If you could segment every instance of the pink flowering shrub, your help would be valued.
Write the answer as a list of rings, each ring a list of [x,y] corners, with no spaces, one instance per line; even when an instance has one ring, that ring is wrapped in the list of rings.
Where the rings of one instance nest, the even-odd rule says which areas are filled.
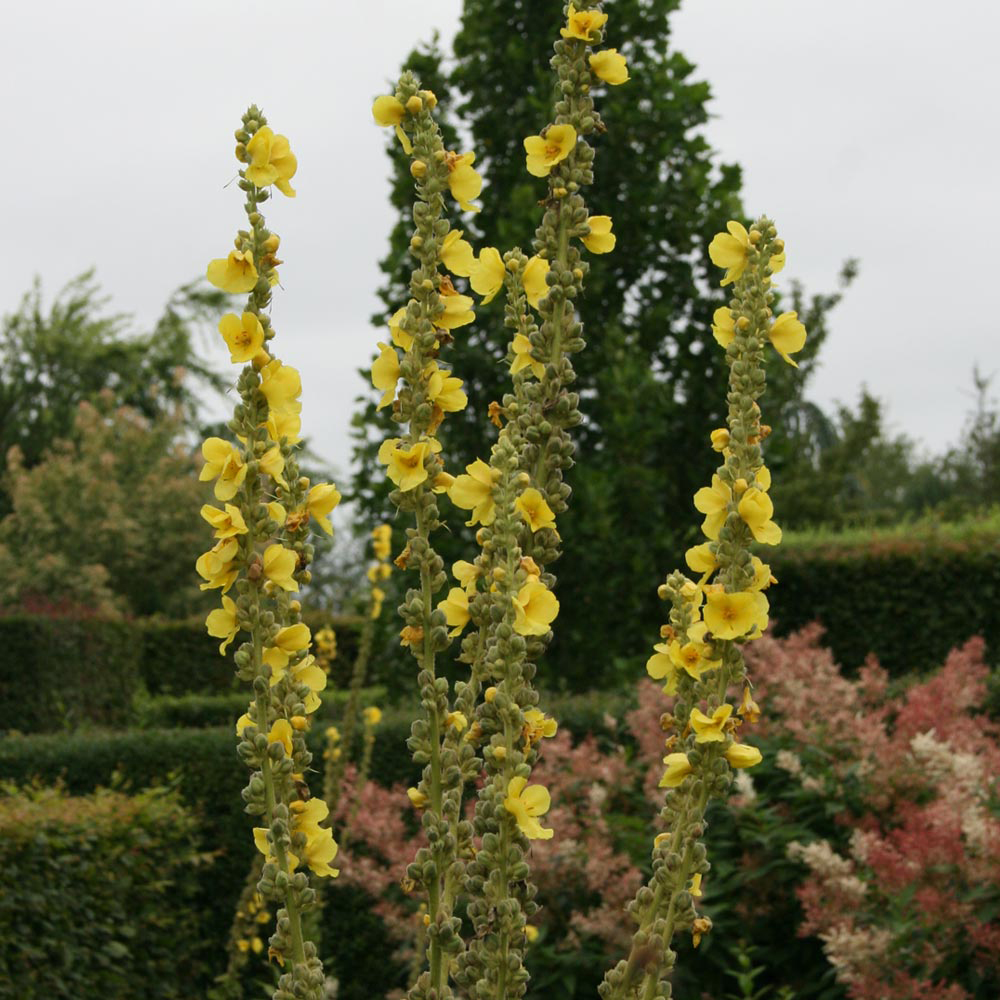
[[[542,909],[535,921],[542,942],[559,951],[577,953],[582,946],[609,957],[629,944],[632,935],[621,914],[643,878],[628,854],[616,847],[608,815],[623,806],[635,781],[636,769],[628,767],[622,747],[603,752],[591,735],[574,744],[568,733],[560,732],[543,746],[543,756],[533,776],[551,790],[553,805],[546,820],[560,832],[552,841],[534,843],[531,855],[532,872]],[[387,790],[369,781],[356,796],[354,769],[348,769],[336,819],[339,844],[340,881],[363,889],[375,899],[374,908],[397,943],[397,960],[408,963],[421,928],[421,915],[402,887],[406,868],[424,837],[418,819],[401,784]]]
[[[854,681],[842,677],[828,652],[818,645],[820,630],[814,626],[784,641],[761,639],[749,657],[763,716],[761,727],[778,748],[774,762],[805,791],[837,805],[836,820],[843,831],[836,848],[826,839],[790,843],[788,854],[809,872],[798,892],[805,916],[799,935],[816,935],[851,1000],[908,1000],[924,996],[954,1000],[997,995],[1000,928],[995,915],[1000,902],[1000,826],[996,783],[1000,768],[1000,728],[976,710],[984,702],[988,672],[978,638],[951,653],[940,672],[898,694],[891,695],[884,672],[870,659]]]
[[[762,638],[747,651],[753,694],[763,713],[756,724],[743,723],[739,739],[762,748],[764,764],[737,774],[730,802],[709,814],[710,871],[699,906],[715,924],[696,956],[681,963],[674,994],[697,998],[723,996],[730,990],[737,941],[750,941],[763,971],[757,986],[790,987],[800,1000],[931,1000],[991,1000],[1000,994],[1000,826],[996,783],[1000,768],[1000,728],[981,713],[988,673],[978,639],[953,652],[939,672],[903,690],[871,659],[852,679],[840,672],[815,625],[785,639]],[[533,997],[559,998],[592,995],[606,962],[627,948],[633,926],[622,910],[640,883],[658,821],[664,736],[659,719],[671,706],[659,685],[644,679],[614,741],[588,735],[575,742],[565,727],[544,744],[534,779],[550,788],[553,806],[545,821],[557,831],[553,840],[533,842],[530,857],[541,910],[532,922],[540,932],[529,952]],[[368,782],[357,797],[349,771],[338,817],[341,881],[369,892],[404,964],[423,931],[422,916],[406,892],[405,870],[423,833],[401,785],[388,790]]]

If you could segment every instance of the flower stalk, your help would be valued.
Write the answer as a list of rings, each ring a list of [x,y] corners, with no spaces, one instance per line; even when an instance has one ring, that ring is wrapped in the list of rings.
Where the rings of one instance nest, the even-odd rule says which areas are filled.
[[[677,931],[689,930],[696,946],[712,922],[696,912],[702,877],[710,872],[705,841],[705,811],[709,800],[727,795],[734,770],[753,766],[761,760],[760,751],[736,738],[742,723],[755,721],[758,713],[748,681],[742,645],[760,637],[768,623],[768,601],[763,592],[773,581],[769,567],[750,551],[754,541],[776,546],[782,537],[767,492],[772,482],[760,446],[770,429],[763,427],[758,400],[765,390],[764,349],[769,339],[784,359],[803,346],[806,332],[793,313],[772,319],[772,276],[784,266],[784,246],[770,220],[761,217],[749,231],[734,221],[710,245],[712,261],[727,269],[723,284],[735,283],[730,306],[716,311],[714,331],[730,369],[727,426],[712,433],[712,446],[725,458],[708,487],[699,490],[693,502],[705,518],[702,529],[707,541],[688,550],[685,560],[698,579],[674,571],[658,591],[670,604],[670,619],[646,667],[650,676],[665,681],[665,692],[676,697],[672,715],[664,716],[666,769],[659,785],[668,790],[660,817],[664,831],[654,840],[652,877],[627,907],[637,926],[629,955],[608,972],[599,990],[604,1000],[664,1000],[671,995],[668,977],[677,957],[671,945]],[[733,689],[743,694],[736,706],[726,698]]]
[[[325,975],[314,944],[303,936],[302,916],[316,905],[316,895],[300,865],[304,863],[318,876],[338,874],[329,864],[338,849],[329,830],[319,827],[327,812],[321,800],[310,799],[304,777],[312,758],[304,742],[310,714],[317,708],[326,677],[309,652],[311,636],[295,594],[309,581],[313,548],[308,539],[310,521],[332,533],[327,517],[340,498],[331,483],[312,486],[299,472],[295,449],[299,439],[301,381],[298,372],[272,355],[275,331],[268,311],[277,277],[279,238],[266,227],[260,208],[275,187],[287,197],[296,195],[290,184],[298,165],[286,139],[270,130],[261,111],[251,106],[235,135],[248,228],[238,231],[233,252],[208,264],[208,281],[229,294],[248,294],[242,315],[226,314],[218,327],[235,363],[244,365],[235,385],[240,396],[229,425],[236,442],[211,437],[203,446],[202,480],[215,480],[215,496],[224,506],[205,505],[201,514],[214,530],[217,544],[197,560],[203,589],[221,589],[222,605],[205,621],[210,634],[222,639],[220,653],[242,632],[247,636],[234,655],[238,677],[251,685],[254,700],[237,724],[238,752],[252,773],[243,794],[247,812],[262,819],[253,836],[264,859],[256,889],[263,901],[277,904],[277,922],[267,954],[285,968],[274,994],[275,1000],[321,999]],[[237,600],[224,596],[235,586]]]

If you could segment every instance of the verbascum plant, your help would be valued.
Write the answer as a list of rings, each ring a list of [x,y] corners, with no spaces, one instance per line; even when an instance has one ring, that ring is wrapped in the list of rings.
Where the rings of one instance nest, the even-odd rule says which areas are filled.
[[[698,491],[694,499],[707,541],[688,550],[684,559],[696,578],[674,571],[658,591],[672,608],[646,669],[675,698],[673,714],[664,716],[666,767],[659,785],[668,791],[660,817],[664,830],[654,839],[651,878],[628,907],[637,927],[629,955],[608,972],[599,990],[604,1000],[657,1000],[671,996],[668,975],[677,958],[672,948],[675,933],[689,931],[696,946],[712,922],[696,911],[702,880],[710,871],[705,840],[705,812],[710,799],[726,797],[735,771],[761,762],[760,751],[739,739],[742,724],[755,722],[758,715],[741,648],[761,635],[768,624],[769,603],[764,591],[774,582],[769,567],[751,551],[754,542],[774,546],[782,540],[768,492],[772,481],[760,448],[770,429],[762,423],[758,400],[765,391],[764,356],[768,341],[788,363],[804,345],[807,333],[793,311],[772,318],[772,276],[785,265],[784,246],[769,219],[760,217],[749,231],[735,221],[709,247],[712,262],[726,270],[722,285],[734,285],[730,305],[715,311],[713,333],[726,352],[729,375],[727,426],[711,433],[711,446],[724,457],[710,485]]]
[[[516,997],[524,994],[528,978],[523,962],[535,890],[530,877],[530,840],[551,838],[555,832],[541,823],[551,804],[547,788],[529,781],[542,739],[556,735],[557,723],[538,708],[539,696],[532,683],[537,661],[550,641],[559,606],[554,594],[555,576],[546,567],[560,555],[556,517],[567,510],[570,492],[563,475],[572,464],[574,446],[568,431],[580,421],[572,357],[585,346],[573,303],[582,291],[587,269],[576,240],[593,253],[614,249],[610,217],[590,215],[581,192],[591,182],[594,151],[586,139],[603,128],[590,91],[598,82],[625,83],[625,60],[612,50],[596,53],[607,17],[597,5],[569,6],[552,61],[560,92],[553,122],[524,142],[527,172],[547,179],[548,189],[530,260],[517,248],[502,256],[492,247],[482,251],[470,278],[473,290],[490,297],[502,281],[506,288],[505,323],[513,333],[509,356],[514,388],[490,413],[501,429],[488,466],[478,461],[450,487],[449,497],[482,524],[478,537],[482,550],[473,567],[456,566],[476,630],[463,645],[463,657],[471,664],[473,684],[464,692],[469,697],[485,685],[484,697],[474,703],[474,736],[482,742],[486,780],[475,804],[475,831],[482,845],[467,869],[468,912],[475,932],[457,966],[457,981],[474,997]],[[460,605],[462,591],[452,591],[447,604]]]
[[[414,722],[408,745],[423,773],[419,786],[409,791],[412,802],[423,810],[422,823],[428,842],[407,870],[407,887],[420,890],[426,904],[427,967],[409,993],[414,998],[450,996],[449,958],[462,948],[461,922],[454,912],[462,874],[461,858],[472,853],[472,827],[460,817],[462,788],[477,775],[474,749],[463,737],[463,721],[452,710],[448,680],[437,675],[436,658],[451,642],[443,612],[435,607],[435,596],[446,583],[442,560],[432,547],[432,535],[441,525],[435,493],[444,491],[452,482],[442,463],[437,431],[447,414],[463,409],[468,402],[460,379],[438,363],[455,330],[474,320],[473,299],[457,292],[448,274],[441,271],[443,258],[472,252],[444,217],[446,193],[467,209],[478,195],[483,181],[471,165],[475,154],[446,151],[431,112],[437,101],[431,91],[422,90],[412,73],[402,75],[394,95],[377,98],[372,111],[377,123],[394,126],[410,159],[416,190],[410,250],[417,263],[410,282],[411,300],[389,321],[393,346],[382,344],[372,372],[373,384],[384,392],[379,406],[392,405],[392,418],[403,427],[403,436],[385,441],[378,455],[395,487],[390,499],[396,506],[413,517],[405,548],[395,561],[400,568],[418,574],[418,585],[408,590],[400,608],[404,623],[400,638],[417,662],[422,715]]]
[[[202,480],[215,482],[215,497],[223,506],[206,505],[202,511],[218,542],[196,562],[203,589],[221,589],[223,606],[207,616],[208,633],[221,639],[221,654],[242,632],[246,637],[235,654],[238,678],[252,685],[253,698],[245,715],[237,722],[238,753],[253,772],[243,794],[247,812],[261,819],[253,838],[265,861],[256,887],[262,906],[273,902],[277,908],[276,927],[270,937],[268,955],[285,968],[274,994],[276,1000],[321,1000],[325,975],[314,944],[303,936],[302,915],[317,904],[304,867],[325,878],[338,874],[330,864],[338,851],[330,830],[321,826],[329,813],[323,800],[311,798],[304,778],[312,759],[304,741],[310,714],[318,708],[327,676],[310,655],[311,631],[301,620],[300,587],[309,582],[313,547],[308,540],[310,521],[332,534],[329,515],[341,497],[331,483],[312,485],[299,474],[296,452],[301,426],[301,381],[298,371],[274,356],[275,329],[268,310],[277,276],[279,237],[266,227],[260,208],[275,188],[290,198],[297,163],[286,138],[272,132],[260,110],[251,106],[236,133],[239,185],[246,195],[247,228],[238,231],[233,252],[208,264],[208,281],[227,293],[248,295],[242,314],[225,314],[218,327],[234,363],[243,366],[235,384],[240,397],[229,425],[236,441],[210,437],[203,446]]]
[[[392,568],[389,562],[391,530],[390,525],[382,524],[372,530],[374,562],[366,572],[369,586],[365,620],[361,628],[358,648],[353,666],[348,696],[340,727],[332,726],[326,729],[327,746],[324,752],[325,763],[323,789],[323,796],[332,814],[336,813],[341,793],[343,774],[353,745],[361,691],[363,687],[371,654],[375,623],[380,617],[386,593],[380,585],[389,579]],[[317,633],[317,643],[322,634]]]
[[[561,92],[553,123],[524,142],[528,172],[549,179],[545,210],[530,260],[518,248],[503,254],[489,246],[476,255],[460,232],[439,228],[438,260],[487,302],[506,289],[505,323],[514,333],[509,356],[515,391],[490,407],[490,417],[501,430],[489,463],[477,460],[455,479],[439,473],[435,481],[458,507],[469,511],[482,550],[474,563],[459,561],[452,568],[457,581],[428,624],[450,626],[449,638],[459,635],[471,621],[475,629],[463,642],[461,658],[471,666],[470,680],[457,682],[451,703],[446,683],[421,674],[423,704],[431,716],[414,727],[415,760],[431,762],[410,795],[438,852],[436,874],[448,866],[439,905],[425,879],[433,846],[410,869],[408,878],[430,890],[426,913],[430,974],[419,978],[411,997],[450,989],[448,973],[469,996],[506,998],[523,995],[527,978],[523,965],[527,918],[535,909],[527,857],[531,839],[548,839],[554,833],[539,822],[550,806],[546,788],[528,783],[540,740],[556,733],[556,723],[537,709],[538,695],[530,682],[558,611],[553,576],[543,568],[559,555],[555,515],[566,510],[569,490],[562,478],[574,454],[568,430],[580,421],[571,356],[585,347],[572,301],[581,293],[587,268],[574,241],[579,238],[590,252],[607,252],[615,246],[609,216],[590,216],[579,191],[592,181],[593,150],[585,138],[603,128],[590,95],[592,85],[627,81],[626,61],[614,50],[592,53],[607,17],[597,5],[569,6],[552,62]],[[375,120],[395,127],[415,158],[412,169],[422,202],[421,182],[427,175],[416,132],[409,142],[409,93],[402,81],[395,96],[376,101]],[[462,208],[469,208],[482,183],[471,168],[472,154],[445,154],[448,184]],[[380,406],[392,403],[402,368],[395,350],[381,343],[372,381],[384,393]],[[476,803],[474,831],[482,846],[475,851],[460,809],[465,786],[483,767],[487,778]],[[390,320],[391,339],[410,353],[413,301]],[[464,894],[474,933],[466,948],[458,937],[453,907]],[[435,760],[449,771],[447,816],[436,811]],[[403,488],[391,462],[401,443],[394,438],[382,447],[390,478]],[[419,228],[424,209],[417,203],[414,252],[427,248]],[[418,268],[410,285],[414,293],[429,276]],[[402,636],[407,640],[421,624],[408,620]],[[414,534],[399,562],[411,562]],[[401,394],[393,413],[398,420],[406,408]],[[426,594],[436,592],[444,582],[441,574]],[[437,955],[443,953],[451,959],[449,971]],[[436,955],[433,942],[448,939]],[[472,752],[483,744],[482,761]]]

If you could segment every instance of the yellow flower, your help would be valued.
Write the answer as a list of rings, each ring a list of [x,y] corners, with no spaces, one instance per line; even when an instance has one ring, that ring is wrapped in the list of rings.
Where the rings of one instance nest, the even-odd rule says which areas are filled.
[[[533,533],[543,528],[555,529],[555,518],[554,514],[542,495],[536,488],[530,487],[523,492],[515,501],[514,507],[524,518]]]
[[[710,437],[711,443],[713,450],[720,453],[725,452],[729,445],[730,441],[730,431],[726,428],[719,428],[711,432]]]
[[[412,805],[417,809],[421,809],[425,808],[429,801],[428,797],[415,787],[411,787],[407,789],[407,795]]]
[[[553,593],[543,584],[535,578],[529,577],[513,601],[516,617],[513,631],[521,635],[546,635],[559,612],[559,602]]]
[[[619,85],[628,81],[629,77],[626,59],[616,49],[612,48],[591,54],[589,60],[591,70],[599,79],[610,85]]]
[[[409,351],[412,347],[413,339],[412,335],[401,329],[400,325],[407,311],[407,307],[402,307],[393,314],[389,321],[389,327],[391,339],[396,346],[405,351]]]
[[[493,247],[486,247],[480,253],[478,259],[472,269],[470,276],[470,284],[473,290],[482,297],[482,304],[489,304],[503,286],[506,270],[499,251]]]
[[[452,567],[452,572],[455,578],[467,593],[473,593],[476,589],[476,581],[480,574],[480,570],[473,564],[463,560],[459,560],[454,563]]]
[[[239,508],[227,503],[224,510],[220,510],[208,504],[203,505],[200,512],[202,516],[214,530],[214,537],[218,539],[225,539],[247,533],[248,529]]]
[[[292,735],[293,730],[289,722],[285,718],[276,720],[267,736],[268,744],[273,744],[277,743],[282,745],[285,751],[286,756],[290,758],[293,754]]]
[[[271,645],[265,649],[262,657],[264,664],[271,668],[271,675],[270,682],[272,687],[278,683],[284,675],[285,670],[292,656],[308,648],[311,641],[311,631],[305,624],[297,623],[279,629]]]
[[[731,310],[727,307],[720,307],[714,311],[712,330],[714,338],[725,350],[735,337],[735,323]]]
[[[223,608],[211,611],[205,620],[209,636],[225,640],[219,646],[219,653],[224,656],[228,646],[235,638],[239,630],[237,622],[237,614],[235,602],[230,598],[223,596],[222,600]]]
[[[796,311],[781,313],[775,320],[769,331],[769,337],[773,346],[786,362],[793,366],[798,367],[797,362],[791,358],[790,354],[799,352],[804,346],[806,339],[806,329],[798,318]]]
[[[448,712],[445,718],[445,728],[455,728],[457,733],[463,732],[468,726],[468,719],[466,715],[459,711]]]
[[[387,439],[381,446],[378,455],[379,461],[387,465],[387,474],[390,480],[396,484],[402,492],[406,492],[426,481],[428,476],[425,463],[430,451],[430,442],[421,441],[406,449],[399,447],[400,439]]]
[[[471,167],[476,157],[474,152],[456,154],[449,151],[445,157],[445,163],[448,169],[448,184],[452,195],[462,209],[467,211],[476,212],[480,211],[479,207],[472,205],[470,200],[479,196],[483,183],[483,178]]]
[[[470,276],[476,264],[473,248],[470,243],[463,239],[463,231],[451,229],[444,239],[441,251],[441,260],[445,267],[455,275],[466,277]]]
[[[755,591],[728,593],[721,590],[711,589],[706,596],[706,606],[703,618],[709,630],[716,639],[734,639],[752,633],[754,637],[767,628],[769,603],[767,599],[762,593]]]
[[[732,706],[727,703],[716,708],[710,718],[696,708],[692,709],[690,716],[690,724],[696,734],[695,739],[696,743],[722,742],[726,739],[724,729],[725,725],[732,713]]]
[[[713,474],[711,487],[704,487],[698,490],[694,497],[694,505],[698,511],[706,515],[702,528],[704,534],[711,540],[717,540],[720,531],[728,515],[728,506],[732,499],[732,492],[729,486],[723,482],[717,474]]]
[[[762,754],[758,748],[743,744],[734,743],[725,751],[725,756],[730,765],[735,769],[743,769],[755,766],[762,761]]]
[[[310,714],[320,707],[321,703],[318,693],[326,687],[328,678],[326,672],[317,664],[314,655],[310,654],[291,666],[292,675],[296,681],[309,687],[310,692],[306,699],[305,704],[306,711]]]
[[[303,851],[303,860],[314,873],[321,876],[336,877],[340,870],[330,867],[329,862],[334,859],[338,851],[338,846],[334,840],[330,829],[320,825],[329,817],[329,809],[325,801],[319,797],[303,801],[294,801],[290,807],[293,823],[293,832],[306,835],[306,845]]]
[[[717,559],[709,543],[704,543],[688,549],[685,553],[685,560],[689,568],[700,575],[713,572],[718,566]]]
[[[449,635],[453,637],[461,633],[470,620],[468,597],[465,590],[458,588],[451,588],[446,599],[438,604],[438,608],[444,612],[447,625],[451,627]]]
[[[270,411],[284,414],[289,412],[297,414],[301,411],[301,403],[296,399],[302,392],[301,377],[297,369],[291,366],[283,364],[279,359],[273,359],[261,371],[261,391],[265,397]]]
[[[279,526],[283,526],[287,518],[287,512],[283,505],[276,501],[271,501],[266,504],[269,517]]]
[[[210,437],[202,444],[202,454],[206,462],[199,474],[200,482],[218,478],[213,492],[217,499],[224,502],[232,499],[246,478],[247,468],[240,453],[232,443],[216,437]]]
[[[702,881],[702,877],[701,873],[697,873],[692,876],[691,884],[688,891],[692,897],[701,897],[703,894],[701,886]]]
[[[404,151],[408,156],[412,151],[412,146],[401,125],[405,113],[405,109],[401,102],[393,96],[381,96],[374,101],[372,110],[374,119],[380,126],[393,126]]]
[[[474,303],[471,297],[460,294],[451,286],[450,281],[443,280],[439,292],[444,311],[433,318],[435,325],[443,329],[451,330],[474,321],[475,315],[472,310]]]
[[[285,136],[275,134],[268,126],[262,126],[254,135],[246,147],[247,151],[251,158],[251,164],[245,170],[245,177],[258,187],[276,186],[282,193],[289,197],[295,197],[295,192],[288,183],[297,171],[297,161]]]
[[[279,445],[274,445],[259,459],[259,466],[262,472],[268,475],[283,487],[287,488],[287,483],[284,478],[284,459]]]
[[[664,643],[654,645],[654,654],[647,659],[646,668],[647,672],[651,678],[665,681],[664,692],[671,696],[676,693],[678,679],[676,666],[670,655],[669,645]]]
[[[518,776],[510,779],[504,801],[504,808],[513,815],[521,832],[529,839],[551,839],[554,833],[552,829],[542,827],[537,818],[548,812],[552,801],[548,791],[543,785],[527,785],[527,778]]]
[[[391,553],[391,540],[392,530],[390,525],[386,524],[381,524],[372,529],[371,536],[373,540],[373,553],[376,559],[383,561],[387,560]]]
[[[560,29],[561,36],[567,39],[572,38],[581,40],[586,42],[590,40],[593,32],[602,28],[608,18],[607,14],[597,11],[577,11],[571,3],[568,9],[568,21],[566,26]]]
[[[463,383],[461,379],[439,369],[434,361],[424,371],[428,377],[427,394],[430,401],[444,412],[457,412],[465,408],[468,402],[468,398],[462,387]]]
[[[711,660],[712,646],[704,641],[708,627],[705,622],[696,622],[689,627],[687,634],[688,641],[682,645],[678,639],[669,643],[668,652],[672,661],[677,669],[684,669],[692,678],[699,679],[704,672],[721,666],[721,659]]]
[[[329,516],[339,503],[341,499],[341,495],[334,485],[323,483],[311,487],[307,497],[307,507],[311,516],[319,525],[324,532],[332,536],[333,532],[332,525]]]
[[[780,543],[782,535],[780,527],[771,519],[773,514],[773,504],[767,493],[754,487],[749,487],[743,494],[738,503],[738,511],[741,517],[750,528],[755,540],[765,544],[776,545]]]
[[[547,177],[554,166],[566,158],[575,147],[577,139],[577,132],[571,124],[549,126],[543,135],[529,136],[522,141],[526,154],[526,166],[529,173],[537,177]]]
[[[472,511],[471,519],[465,523],[469,526],[479,523],[486,525],[492,524],[495,517],[495,506],[492,492],[493,488],[492,472],[489,466],[479,458],[465,468],[468,474],[457,476],[448,491],[448,496],[457,507]]]
[[[738,714],[743,716],[751,724],[756,723],[760,717],[760,710],[759,706],[752,697],[751,689],[748,685],[744,690],[740,706],[737,710]]]
[[[372,109],[373,117],[377,124],[384,127],[400,125],[405,114],[405,109],[402,103],[394,96],[381,96],[375,99]]]
[[[221,588],[223,594],[227,593],[235,581],[238,573],[233,561],[238,552],[239,546],[235,538],[221,540],[210,550],[199,557],[195,569],[206,582],[200,585],[201,590]]]
[[[687,775],[691,773],[692,767],[686,754],[679,752],[667,754],[663,759],[663,763],[667,765],[664,774],[659,783],[659,787],[666,788],[671,788],[679,786]]]
[[[264,345],[264,331],[256,314],[252,312],[244,312],[241,318],[233,313],[226,313],[219,322],[218,329],[230,351],[232,363],[245,363],[251,361]]]
[[[727,225],[728,234],[718,233],[713,239],[709,247],[710,258],[715,265],[726,269],[726,274],[721,282],[722,286],[730,284],[741,276],[746,266],[749,247],[749,235],[744,227],[736,221],[729,221]]]
[[[379,410],[392,403],[395,398],[396,390],[400,372],[399,359],[395,349],[381,342],[377,343],[381,355],[372,363],[371,374],[371,380],[374,387],[384,392],[377,406]]]
[[[539,931],[537,927],[533,925],[527,924],[524,928],[524,932],[526,940],[530,944],[534,943],[539,938]]]
[[[381,709],[376,706],[368,706],[362,711],[364,723],[368,728],[373,728],[381,722],[383,715]]]
[[[301,420],[297,412],[289,410],[279,412],[272,410],[268,413],[267,426],[268,436],[274,441],[280,444],[284,438],[290,444],[295,444],[300,440]]]
[[[612,232],[612,220],[610,216],[601,215],[588,218],[589,234],[581,240],[589,251],[596,254],[608,253],[614,249],[616,242],[616,237]]]
[[[522,276],[526,296],[530,305],[537,310],[543,297],[547,296],[549,288],[546,278],[550,268],[549,261],[536,255],[530,258],[525,265]]]
[[[265,549],[263,556],[263,570],[266,577],[283,590],[293,592],[299,590],[299,585],[293,576],[297,563],[297,556],[295,552],[278,544],[272,544]]]
[[[511,363],[510,368],[511,375],[515,375],[526,368],[530,369],[535,378],[540,379],[545,378],[545,365],[533,358],[531,352],[531,341],[522,333],[515,333],[511,347],[514,352],[514,359]]]
[[[751,561],[753,572],[753,578],[748,589],[757,591],[765,589],[778,581],[772,576],[770,566],[766,564],[756,556],[752,556]]]
[[[244,294],[250,292],[257,284],[258,276],[251,251],[234,251],[226,258],[212,260],[207,267],[206,277],[212,285],[229,294]]]
[[[523,737],[526,744],[536,744],[544,738],[553,738],[556,734],[558,725],[555,719],[547,716],[539,710],[532,708],[524,713]]]
[[[246,728],[256,725],[255,724],[249,713],[249,709],[248,712],[241,716],[236,725],[236,735],[242,738],[243,732]],[[249,708],[252,708],[252,704]]]

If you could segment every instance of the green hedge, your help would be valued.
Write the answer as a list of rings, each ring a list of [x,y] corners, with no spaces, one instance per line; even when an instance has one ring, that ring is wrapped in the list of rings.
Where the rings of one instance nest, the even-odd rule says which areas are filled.
[[[140,685],[140,648],[133,626],[127,622],[24,615],[0,617],[0,727],[27,732],[61,730],[85,723],[110,726],[127,724],[133,699]]]
[[[107,727],[128,725],[143,702],[139,695],[144,690],[153,696],[215,695],[235,691],[234,668],[231,656],[219,656],[217,640],[208,636],[202,619],[167,623],[155,620],[113,621],[100,619],[19,615],[0,617],[0,728],[25,732],[53,732],[89,725]],[[331,667],[331,685],[342,689],[348,686],[358,645],[362,619],[313,614],[305,617],[313,631],[332,624],[338,635],[338,655]]]
[[[232,657],[237,644],[232,645],[226,657],[218,655],[219,641],[207,635],[203,618],[184,621],[149,621],[137,623],[141,631],[142,652],[141,663],[142,678],[150,695],[168,694],[176,696],[191,693],[211,694],[233,690],[236,685]],[[332,626],[337,633],[338,655],[331,667],[331,680],[339,687],[347,687],[356,654],[362,619],[356,617],[338,618],[320,613],[306,613],[304,619],[314,633],[324,626]]]
[[[842,539],[806,539],[777,549],[770,561],[779,585],[772,594],[772,611],[779,635],[785,635],[812,621],[820,621],[826,629],[825,642],[845,669],[860,667],[870,651],[877,655],[882,665],[895,677],[912,671],[925,672],[940,666],[949,651],[977,634],[985,639],[987,661],[996,666],[1000,661],[1000,538],[993,532],[956,537],[950,534],[902,536],[898,533],[865,535],[856,531]]]
[[[136,789],[170,783],[198,819],[199,849],[214,856],[212,868],[197,873],[200,883],[199,924],[207,950],[222,957],[233,913],[252,855],[251,818],[243,812],[241,794],[248,773],[237,757],[233,724],[223,727],[199,729],[156,729],[70,734],[27,735],[0,740],[0,778],[23,783],[35,777],[49,784],[61,779],[72,794],[82,795],[113,782]],[[414,711],[411,705],[385,711],[374,748],[371,777],[381,784],[413,783],[419,774],[405,745]],[[579,735],[592,730],[608,731],[606,714],[621,716],[629,701],[604,695],[561,699],[549,706],[564,727]],[[314,766],[319,767],[323,727],[317,726],[310,734],[310,747],[317,756]],[[310,777],[314,788],[319,775]]]
[[[132,797],[106,790],[89,797],[70,797],[58,789],[30,790],[0,798],[0,864],[5,876],[0,899],[0,999],[33,1000],[72,996],[81,1000],[132,1000],[136,997],[183,1000],[204,993],[214,959],[201,932],[195,821],[174,795],[157,789]]]
[[[137,701],[134,714],[134,725],[139,728],[198,728],[223,727],[234,723],[247,709],[249,692],[237,692],[208,695],[194,694],[175,696],[166,695]],[[323,721],[340,716],[350,693],[343,690],[324,690],[320,695],[322,704],[312,718]],[[386,693],[385,686],[364,688],[360,693],[359,701],[362,707],[384,704]]]

